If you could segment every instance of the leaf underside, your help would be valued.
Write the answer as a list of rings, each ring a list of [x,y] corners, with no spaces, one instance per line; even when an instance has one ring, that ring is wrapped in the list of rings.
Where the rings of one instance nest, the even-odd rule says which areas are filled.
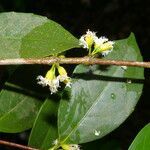
[[[0,59],[9,58],[36,58],[43,57],[51,55],[56,55],[74,47],[79,47],[78,40],[60,25],[51,20],[50,20],[45,17],[40,16],[28,13],[20,13],[10,12],[8,13],[1,13],[0,16]]]
[[[131,67],[126,68],[122,66],[102,66],[96,65],[90,66],[82,65],[78,65],[75,70],[73,76],[73,81],[72,88],[65,90],[60,104],[58,116],[58,122],[59,138],[62,143],[84,143],[98,139],[106,135],[112,131],[120,125],[133,111],[137,103],[142,92],[143,83],[143,68]],[[125,60],[142,61],[142,58],[134,36],[132,33],[127,39],[116,41],[113,52],[105,59]]]
[[[57,121],[57,114],[58,106],[57,101],[58,97],[54,96],[56,97],[47,98],[41,107],[40,111],[38,113],[33,126],[30,136],[28,144],[30,146],[41,149],[42,150],[46,150],[51,147],[54,141],[58,136]]]
[[[34,120],[45,97],[40,94],[41,92],[38,88],[38,86],[36,82],[36,78],[39,70],[39,66],[20,66],[22,67],[18,67],[15,71],[13,69],[13,72],[9,79],[5,84],[2,89],[0,93],[0,132],[5,132],[12,133],[21,132],[28,129],[32,127]]]

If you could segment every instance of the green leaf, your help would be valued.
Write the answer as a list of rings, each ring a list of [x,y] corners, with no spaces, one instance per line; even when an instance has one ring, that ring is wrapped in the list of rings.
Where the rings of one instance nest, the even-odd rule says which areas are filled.
[[[138,134],[135,138],[131,145],[130,144],[129,150],[149,150],[150,148],[150,123],[146,125]]]
[[[0,93],[0,132],[3,132],[14,133],[23,131],[32,127],[34,120],[43,100],[46,98],[40,94],[40,88],[39,90],[36,81],[37,73],[38,75],[39,66],[21,66],[15,71],[14,72],[10,78],[5,84],[5,85]]]
[[[125,70],[124,67],[118,66],[102,66],[96,65],[90,66],[82,65],[78,65],[74,72],[72,88],[70,89],[66,89],[64,93],[60,104],[58,118],[58,122],[59,138],[62,143],[84,143],[95,140],[101,138],[109,133],[115,129],[124,122],[127,117],[132,113],[137,103],[142,92],[142,88],[143,86],[142,82],[143,76],[143,68],[132,67],[128,67]],[[113,52],[105,59],[113,59],[138,61],[142,61],[142,58],[133,34],[131,34],[129,38],[122,40],[116,41]]]
[[[58,136],[57,121],[56,115],[57,116],[58,105],[57,101],[58,97],[54,96],[56,97],[52,96],[54,97],[49,98],[45,101],[41,107],[41,108],[35,120],[34,125],[31,132],[29,140],[29,144],[28,145],[33,147],[38,148],[42,150],[46,150],[51,147],[53,142],[55,141]],[[52,99],[54,100],[56,101],[52,101]]]
[[[9,12],[10,13],[1,13],[0,16],[0,59],[9,58],[20,58],[43,57],[51,55],[56,55],[62,52],[75,47],[79,47],[78,40],[61,26],[53,21],[41,16],[35,15],[33,14]]]

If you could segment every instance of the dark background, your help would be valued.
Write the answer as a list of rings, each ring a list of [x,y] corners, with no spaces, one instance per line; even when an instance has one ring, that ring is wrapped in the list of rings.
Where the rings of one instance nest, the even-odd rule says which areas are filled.
[[[96,31],[98,36],[104,35],[113,40],[129,37],[130,32],[134,32],[143,57],[144,61],[149,61],[150,55],[150,19],[150,1],[142,0],[0,0],[0,11],[3,12],[11,11],[22,12],[28,12],[46,16],[51,19],[59,23],[77,37],[79,37],[88,29]],[[150,90],[150,71],[147,69],[145,69],[145,82],[142,96],[135,110],[132,114],[120,127],[104,138],[87,144],[82,145],[81,149],[88,150],[94,149],[101,150],[126,150],[129,146],[132,141],[141,128],[147,124],[150,120],[150,110],[149,112],[150,104],[149,92]],[[21,134],[0,134],[0,138],[6,139],[12,141],[20,143],[26,144],[29,131]],[[4,150],[4,147],[0,147],[0,149]]]

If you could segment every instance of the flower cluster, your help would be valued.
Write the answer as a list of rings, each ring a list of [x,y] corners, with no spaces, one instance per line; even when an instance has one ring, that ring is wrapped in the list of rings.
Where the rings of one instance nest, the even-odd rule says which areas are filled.
[[[44,86],[42,87],[49,86],[49,88],[51,92],[51,94],[55,93],[57,92],[59,87],[60,87],[60,82],[61,82],[65,83],[67,87],[71,87],[71,81],[70,77],[68,77],[67,73],[65,69],[66,68],[64,68],[58,64],[53,64],[50,70],[46,73],[45,77],[44,77],[40,75],[37,78],[38,82],[37,82],[38,84]],[[56,74],[56,70],[57,68],[59,74],[57,77]]]
[[[61,143],[57,140],[59,139],[57,139],[52,143],[54,146],[47,150],[80,150],[80,146],[76,144],[67,144]]]
[[[113,41],[109,41],[107,38],[102,36],[103,37],[98,38],[96,35],[96,33],[89,30],[79,39],[79,45],[80,45],[84,48],[85,48],[89,50],[89,55],[93,55],[92,56],[96,54],[101,53],[102,55],[103,56],[109,55],[107,54],[110,53],[113,49],[114,42]]]
[[[60,146],[64,149],[62,150],[80,150],[80,149],[79,145],[75,144],[71,144],[67,145],[68,144],[64,144]]]

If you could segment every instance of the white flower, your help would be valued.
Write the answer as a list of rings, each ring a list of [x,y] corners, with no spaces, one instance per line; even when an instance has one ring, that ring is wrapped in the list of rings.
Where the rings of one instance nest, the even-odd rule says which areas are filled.
[[[101,53],[103,57],[107,56],[111,51],[112,53],[112,48],[111,50],[107,50],[102,52]]]
[[[71,78],[69,77],[68,76],[66,71],[64,67],[60,66],[57,66],[57,67],[59,74],[57,77],[59,81],[65,83],[66,85],[66,87],[70,87],[71,89]]]
[[[71,89],[71,78],[67,76],[67,73],[64,67],[63,67],[58,64],[53,64],[50,70],[46,73],[45,77],[44,77],[40,75],[37,78],[38,82],[36,82],[44,87],[47,86],[49,86],[49,88],[51,92],[51,94],[56,93],[58,90],[60,82],[62,82],[66,84],[66,87],[70,87]],[[59,74],[56,78],[56,69],[58,69],[58,72]]]
[[[71,87],[72,83],[70,81],[66,83],[66,87],[72,88]]]
[[[88,29],[87,33],[86,31],[86,36],[96,37],[94,36],[96,36],[96,32],[93,32]]]
[[[60,146],[64,149],[62,150],[80,150],[80,149],[79,145],[75,144],[63,144]]]
[[[83,48],[90,49],[93,43],[94,43],[94,39],[97,38],[96,33],[89,30],[85,33],[87,34],[82,35],[80,39],[79,40],[79,46],[80,44]]]
[[[110,53],[113,49],[114,42],[112,41],[107,41],[109,40],[105,37],[99,37],[101,38],[96,38],[94,42],[95,42],[94,49],[93,53],[91,54],[101,53],[103,57],[104,56],[108,55],[108,53]]]
[[[59,85],[59,81],[56,77],[55,79],[51,80],[51,82],[49,86],[49,88],[51,92],[51,94],[56,93],[58,90]]]
[[[70,87],[71,89],[71,81],[70,77],[67,76],[67,74],[65,74],[61,75],[57,76],[57,77],[60,82],[64,82],[66,85],[66,87]]]
[[[42,87],[49,86],[49,88],[51,92],[51,94],[56,93],[58,90],[59,84],[59,80],[56,78],[52,79],[52,80],[45,78],[44,77],[40,75],[40,76],[37,77],[38,83],[37,81],[38,84],[44,86]]]
[[[89,53],[89,55],[93,56],[94,55],[98,53],[101,53],[103,57],[104,56],[105,56],[113,50],[113,46],[114,42],[113,41],[109,41],[108,38],[107,38],[103,36],[99,38],[96,35],[96,33],[89,30],[85,33],[87,34],[82,35],[80,39],[79,40],[79,45],[80,45],[84,48],[88,49]]]
[[[38,82],[37,81],[38,84],[43,86],[44,87],[48,85],[49,83],[49,81],[42,76],[40,74],[37,78]]]
[[[85,35],[81,36],[81,38],[79,40],[79,46],[80,44],[83,48],[88,49],[88,45],[86,41],[85,40]]]
[[[103,44],[108,41],[108,38],[107,38],[103,36],[99,37],[101,38],[95,38],[94,43],[95,41],[95,48],[97,46],[98,47],[102,45]]]
[[[70,150],[80,150],[80,149],[79,145],[75,144],[71,144],[70,146]]]
[[[61,81],[59,82],[64,82],[64,81],[69,79],[70,78],[66,75],[68,74],[63,74],[65,75],[59,75],[57,78]]]

